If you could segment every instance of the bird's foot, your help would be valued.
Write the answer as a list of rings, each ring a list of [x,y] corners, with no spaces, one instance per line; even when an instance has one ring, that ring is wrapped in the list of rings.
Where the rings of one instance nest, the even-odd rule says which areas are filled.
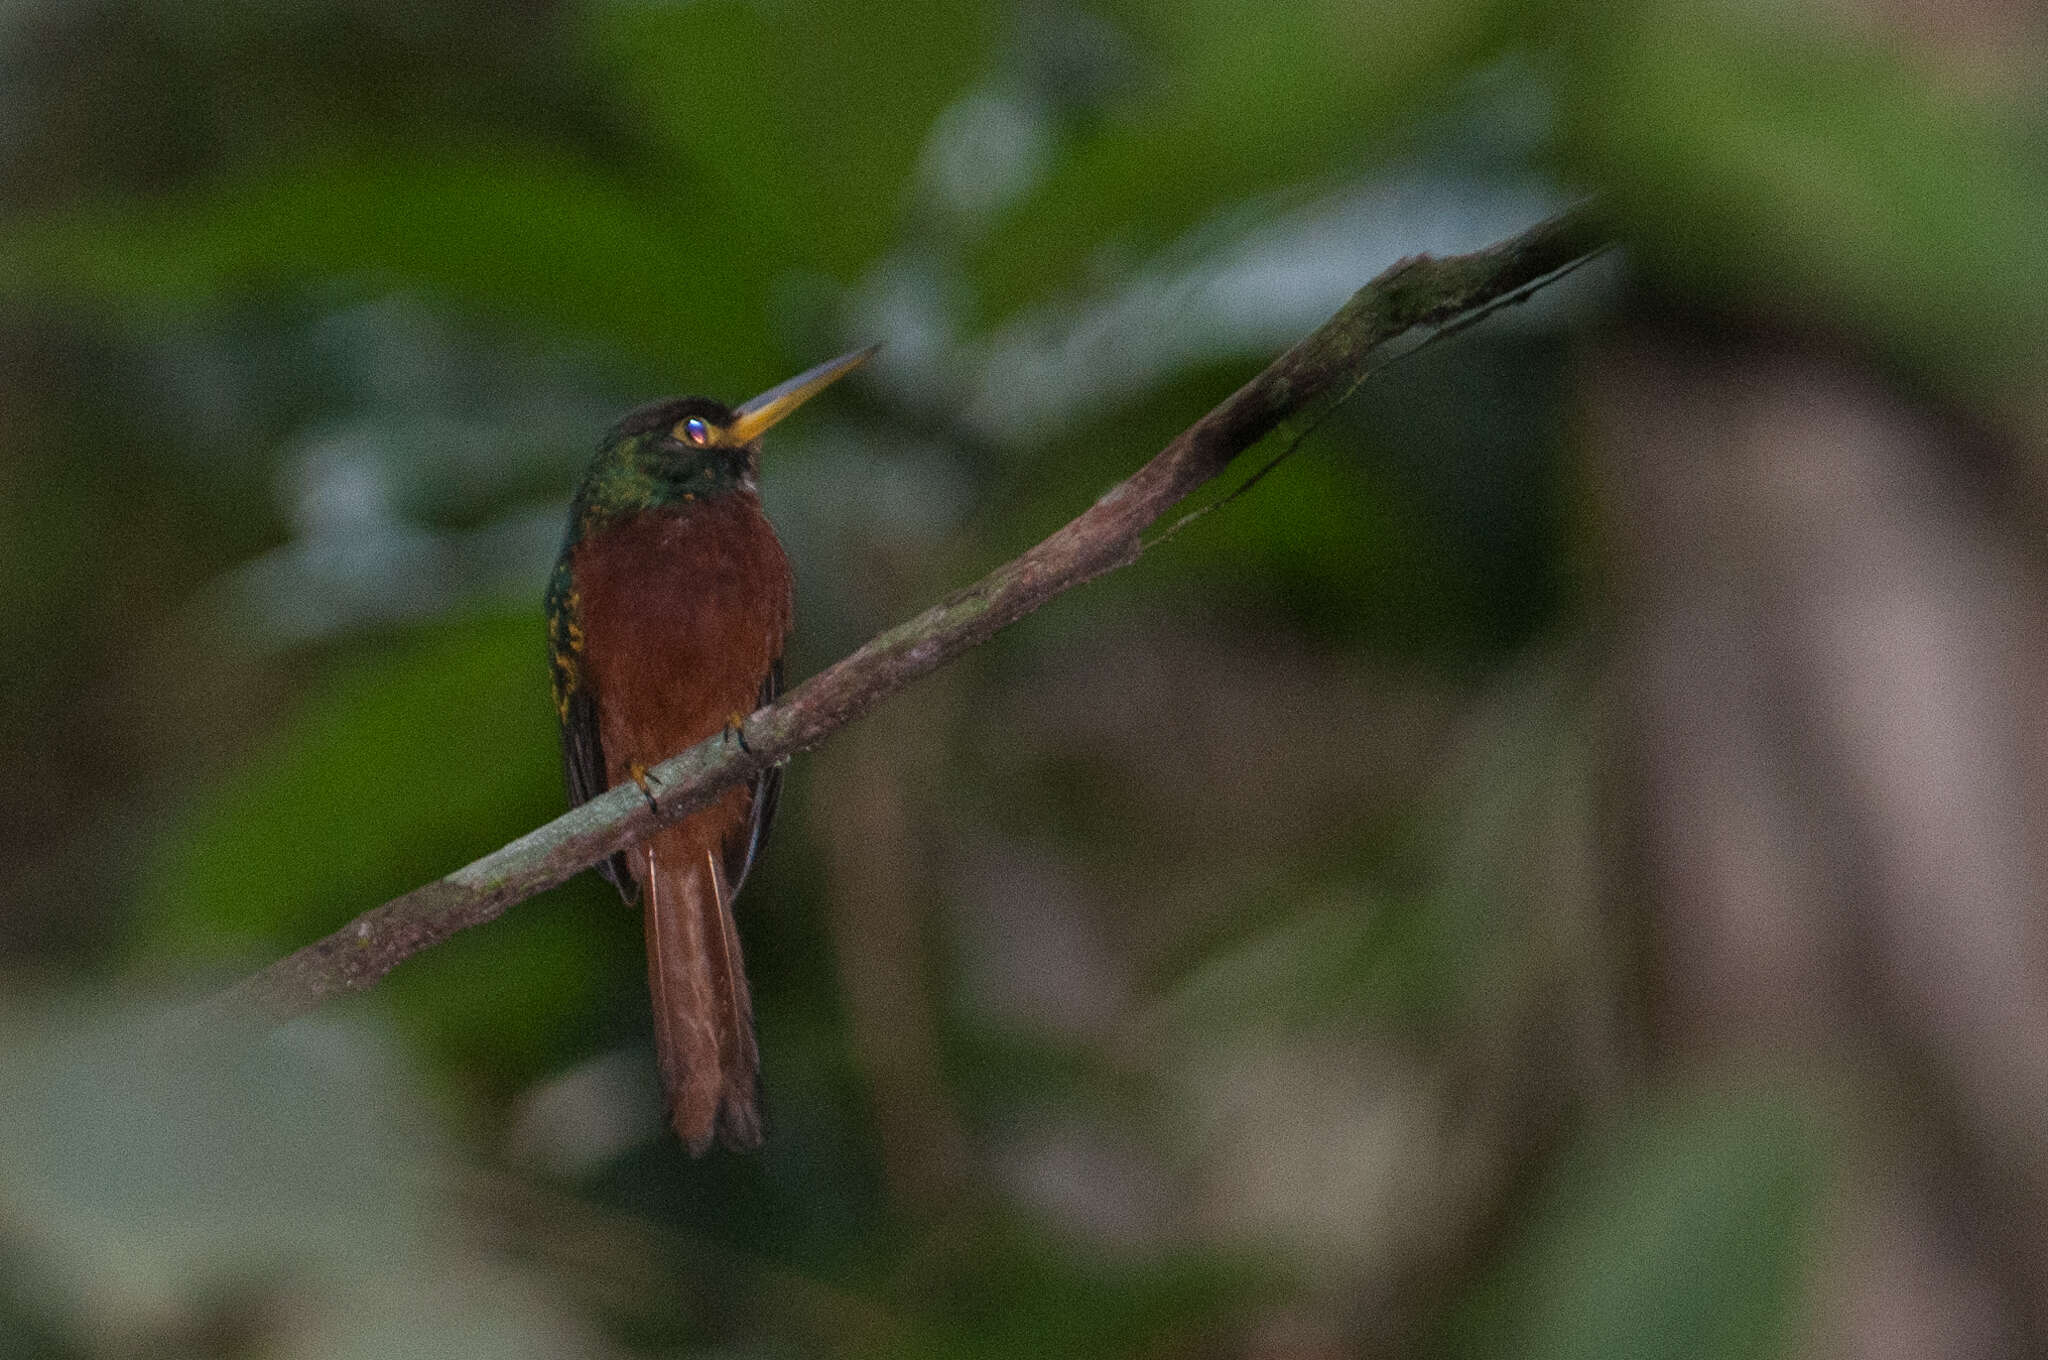
[[[638,762],[634,762],[629,767],[629,774],[639,789],[650,811],[658,817],[660,813],[654,790],[654,783],[646,766]]]
[[[751,756],[752,750],[746,739],[743,724],[748,714],[736,711],[729,715],[724,730],[724,736],[727,741],[736,740],[742,751]]]

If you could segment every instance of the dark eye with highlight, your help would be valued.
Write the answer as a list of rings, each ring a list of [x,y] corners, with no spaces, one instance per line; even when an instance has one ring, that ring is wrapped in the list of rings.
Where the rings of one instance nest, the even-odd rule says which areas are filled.
[[[713,437],[711,428],[707,421],[698,417],[690,417],[679,424],[676,432],[688,443],[701,447],[709,445]]]

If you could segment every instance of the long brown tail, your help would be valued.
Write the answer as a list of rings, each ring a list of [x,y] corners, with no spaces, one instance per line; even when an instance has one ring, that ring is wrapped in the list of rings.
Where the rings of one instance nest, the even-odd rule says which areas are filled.
[[[759,1059],[747,982],[728,890],[717,856],[707,847],[694,845],[682,825],[657,836],[644,845],[645,929],[657,1052],[670,1118],[679,1137],[695,1156],[708,1150],[714,1135],[728,1147],[744,1150],[758,1147],[763,1140],[759,1106]]]

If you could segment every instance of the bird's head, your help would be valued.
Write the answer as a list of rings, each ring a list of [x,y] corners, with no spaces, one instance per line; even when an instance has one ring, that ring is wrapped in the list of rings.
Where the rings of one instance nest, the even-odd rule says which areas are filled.
[[[819,365],[733,408],[707,397],[682,397],[651,403],[631,411],[607,432],[578,496],[577,514],[571,531],[595,518],[607,518],[691,498],[709,498],[736,490],[754,490],[763,434],[815,395],[871,358],[880,346],[870,346]]]

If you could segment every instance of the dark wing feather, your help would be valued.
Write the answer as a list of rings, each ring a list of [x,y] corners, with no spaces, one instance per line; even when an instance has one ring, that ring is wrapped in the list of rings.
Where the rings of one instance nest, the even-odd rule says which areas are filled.
[[[736,897],[764,843],[776,812],[782,780],[782,769],[775,765],[758,776],[754,784],[750,819],[743,825],[742,833],[729,839],[724,848],[725,869],[730,893]],[[782,686],[782,663],[778,656],[762,682],[756,707],[768,705],[779,696]]]
[[[553,690],[560,724],[564,772],[570,805],[579,805],[607,790],[606,763],[601,746],[596,702],[583,674],[581,659],[581,627],[576,612],[572,573],[566,552],[550,578],[546,606]],[[616,887],[629,905],[637,900],[638,889],[621,852],[596,865],[599,872]]]
[[[605,762],[599,739],[596,705],[586,690],[571,696],[562,728],[562,745],[565,776],[571,806],[578,805],[606,791]],[[624,854],[619,852],[596,864],[597,871],[615,886],[629,905],[637,900],[637,882],[631,877]]]

